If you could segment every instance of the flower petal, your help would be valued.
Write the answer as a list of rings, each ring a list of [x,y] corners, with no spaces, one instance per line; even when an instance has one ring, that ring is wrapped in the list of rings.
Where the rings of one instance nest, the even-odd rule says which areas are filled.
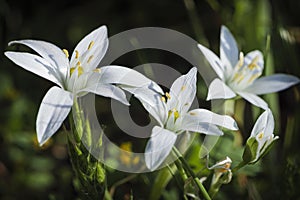
[[[166,107],[165,103],[162,99],[162,96],[158,93],[148,88],[133,88],[129,87],[131,88],[126,88],[126,91],[128,91],[134,95],[143,105],[144,108],[155,118],[158,123],[162,126],[164,125],[167,119],[167,115],[168,111]]]
[[[57,131],[67,116],[73,104],[73,95],[69,92],[62,89],[56,86],[54,86],[49,90],[43,99],[41,104],[39,110],[37,117],[36,126],[37,135],[39,144],[42,145]]]
[[[232,98],[236,96],[235,92],[230,88],[222,81],[219,79],[217,78],[213,80],[209,86],[208,91],[207,100],[216,99],[228,99]]]
[[[246,92],[257,94],[257,95],[271,93],[280,91],[290,87],[294,85],[299,83],[300,79],[296,77],[291,75],[281,74],[275,74],[273,75],[260,78],[255,81],[254,81],[252,85],[245,89]]]
[[[192,121],[204,123],[208,123],[224,127],[231,130],[238,130],[238,127],[234,119],[231,117],[227,115],[223,115],[217,114],[205,109],[196,109],[189,111],[184,117],[184,122],[183,122],[184,124],[186,119],[189,123],[189,121]]]
[[[25,45],[29,47],[35,51],[40,55],[49,63],[53,66],[55,66],[57,70],[62,72],[66,70],[62,70],[62,69],[66,69],[69,65],[69,60],[60,48],[53,44],[48,42],[36,40],[20,40],[18,41],[13,41],[9,43],[9,45],[16,44],[21,44]]]
[[[246,100],[252,104],[265,110],[266,109],[268,108],[268,104],[261,98],[254,94],[245,92],[237,92],[238,96],[239,95]]]
[[[89,58],[93,57],[92,58],[89,63],[90,69],[86,69],[85,71],[89,71],[96,68],[104,56],[107,50],[109,41],[108,42],[107,34],[107,30],[106,26],[101,26],[95,30],[90,33],[81,40],[75,48],[71,58],[71,62],[72,64],[75,59],[76,55],[75,51],[78,51],[80,57],[84,54],[86,55],[84,56],[86,60],[80,62],[88,62]]]
[[[123,90],[122,90],[116,86],[108,84],[101,84],[99,83],[85,88],[77,92],[77,93],[86,92],[90,92],[101,96],[108,97],[112,98],[126,105],[129,105],[129,103]]]
[[[225,71],[224,66],[222,62],[218,56],[210,50],[209,49],[205,47],[200,44],[198,44],[198,47],[201,51],[209,63],[220,79],[224,80],[225,79],[224,75]]]
[[[220,58],[222,63],[223,63],[226,70],[226,74],[229,75],[230,75],[233,69],[236,65],[238,62],[239,51],[237,45],[237,44],[233,36],[227,27],[223,26],[221,27],[220,42]]]
[[[170,89],[170,97],[171,97],[167,102],[167,106],[169,110],[171,110],[175,108],[180,112],[178,113],[186,113],[190,107],[196,95],[197,68],[193,67],[186,75],[183,75],[176,79],[172,85]]]
[[[207,123],[199,122],[193,120],[189,121],[186,118],[185,123],[182,124],[181,129],[184,130],[189,131],[206,134],[209,135],[219,136],[223,135],[223,132],[215,125]]]
[[[158,168],[165,160],[170,153],[174,144],[175,144],[177,138],[176,134],[170,131],[157,126],[156,126],[152,129],[152,133],[151,137],[146,146],[145,153],[145,158],[146,166],[152,171]]]
[[[163,93],[162,89],[154,82],[142,74],[132,69],[126,67],[118,66],[106,66],[100,68],[100,74],[101,76],[99,80],[102,83],[109,83],[120,84],[133,87],[146,87],[151,85],[153,90],[154,90],[160,93]]]
[[[44,78],[53,82],[62,87],[62,85],[60,81],[60,77],[57,77],[57,74],[55,70],[45,59],[33,54],[28,53],[14,52],[5,52],[5,55],[16,64],[29,71]]]
[[[274,122],[274,118],[270,109],[267,109],[260,115],[255,124],[252,130],[250,137],[255,137],[262,132],[266,137],[267,137],[273,134],[275,124]]]

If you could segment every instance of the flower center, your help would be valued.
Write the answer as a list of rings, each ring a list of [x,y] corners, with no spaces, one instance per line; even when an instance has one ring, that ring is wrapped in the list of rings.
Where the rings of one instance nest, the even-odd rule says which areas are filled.
[[[240,51],[239,60],[235,68],[234,67],[233,75],[229,81],[230,82],[232,86],[243,85],[244,87],[248,85],[252,84],[253,81],[261,75],[261,69],[259,65],[258,66],[259,57],[257,56],[252,60],[250,64],[246,65],[245,64],[244,54],[241,52]]]
[[[89,66],[91,62],[94,57],[94,55],[90,55],[90,51],[94,45],[94,41],[91,41],[88,46],[86,51],[81,55],[79,51],[77,50],[74,51],[75,55],[74,60],[71,61],[70,65],[70,72],[69,70],[70,78],[77,69],[78,77],[83,74],[86,68],[83,66]],[[64,49],[62,50],[66,57],[69,58],[69,54],[68,50]]]

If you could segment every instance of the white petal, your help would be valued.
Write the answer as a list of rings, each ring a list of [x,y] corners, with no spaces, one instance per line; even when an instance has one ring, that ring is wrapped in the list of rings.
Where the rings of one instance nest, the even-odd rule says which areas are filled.
[[[62,87],[59,77],[57,77],[57,74],[54,68],[44,59],[36,55],[28,53],[12,52],[5,52],[5,55],[16,64],[29,71],[55,83]]]
[[[17,41],[13,41],[9,43],[9,45],[16,44],[22,44],[28,46],[39,54],[49,63],[53,66],[55,66],[56,70],[61,73],[62,73],[61,76],[64,77],[66,76],[66,69],[67,69],[69,65],[69,61],[68,59],[61,49],[55,45],[48,42],[36,40],[21,40]]]
[[[268,104],[261,98],[256,95],[251,93],[241,92],[237,92],[237,94],[238,94],[243,98],[252,104],[265,110],[266,109],[268,108]]]
[[[225,71],[224,66],[222,62],[218,56],[210,50],[209,49],[205,47],[200,44],[198,44],[198,47],[201,51],[209,63],[216,73],[220,79],[224,80],[226,78],[224,77]]]
[[[252,85],[245,89],[245,91],[256,94],[261,95],[259,94],[264,94],[276,92],[283,90],[292,86],[299,83],[300,79],[296,77],[291,75],[281,74],[274,74],[274,75],[263,77],[256,80]]]
[[[262,133],[266,136],[272,135],[274,130],[274,118],[270,109],[267,109],[260,115],[255,124],[252,130],[250,138],[251,137],[255,137],[259,134]]]
[[[109,41],[108,42],[107,34],[107,30],[106,26],[101,26],[95,30],[90,33],[81,40],[75,48],[71,58],[71,62],[72,64],[76,54],[75,51],[78,51],[80,56],[84,54],[87,61],[92,55],[93,57],[89,64],[91,67],[90,69],[86,69],[86,71],[88,71],[96,68],[104,56],[107,50]],[[89,46],[92,41],[94,44],[89,50],[88,48]]]
[[[124,92],[119,88],[116,86],[108,84],[95,84],[95,85],[87,87],[79,91],[78,92],[78,93],[83,92],[90,92],[101,96],[108,97],[112,98],[126,105],[129,105],[129,103]]]
[[[183,75],[176,79],[172,85],[170,89],[170,94],[171,98],[167,101],[167,108],[171,110],[175,108],[180,112],[178,113],[183,113],[187,112],[191,105],[196,95],[197,68],[193,67],[186,75]]]
[[[73,104],[73,95],[69,92],[62,89],[56,86],[54,86],[49,90],[43,99],[41,104],[39,110],[37,117],[36,126],[37,135],[39,144],[41,145],[45,143],[59,128],[67,116]]]
[[[207,123],[198,122],[193,120],[192,121],[188,121],[187,118],[183,124],[182,123],[181,129],[184,130],[189,131],[206,134],[208,135],[212,135],[217,136],[223,135],[223,132],[215,125]]]
[[[207,100],[216,99],[228,99],[232,98],[236,96],[235,92],[230,88],[222,81],[219,79],[217,78],[213,80],[209,86],[208,91]]]
[[[217,114],[205,109],[195,109],[190,111],[185,115],[184,120],[190,121],[194,121],[204,123],[208,123],[224,127],[231,130],[238,130],[237,124],[233,118],[227,115],[223,115]]]
[[[239,51],[235,40],[230,31],[224,26],[221,27],[220,42],[220,58],[222,62],[225,66],[227,74],[230,75],[231,72],[238,62]]]
[[[133,94],[143,105],[146,110],[155,118],[158,123],[162,126],[164,125],[167,119],[168,111],[166,107],[165,103],[161,98],[162,96],[158,93],[152,90],[149,90],[149,88],[136,88],[128,87],[130,88],[126,88],[126,90]]]
[[[148,78],[142,74],[132,69],[126,67],[118,66],[106,66],[100,68],[100,73],[101,77],[99,81],[103,83],[109,83],[120,84],[128,86],[137,87],[146,87],[151,85],[152,89],[160,93],[164,93],[163,92],[159,86]]]
[[[145,158],[146,166],[152,171],[158,168],[165,160],[170,153],[174,144],[175,144],[177,138],[176,134],[170,131],[157,126],[155,126],[152,131],[152,133],[151,137],[146,146],[145,153]]]

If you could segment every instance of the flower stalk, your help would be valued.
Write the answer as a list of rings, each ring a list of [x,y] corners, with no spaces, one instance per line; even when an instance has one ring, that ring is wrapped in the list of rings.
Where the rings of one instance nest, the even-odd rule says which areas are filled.
[[[106,184],[106,173],[104,167],[104,165],[91,155],[88,148],[92,148],[91,143],[83,144],[81,140],[83,136],[87,138],[92,138],[91,131],[88,121],[85,121],[83,118],[82,112],[80,112],[77,102],[75,101],[73,108],[77,116],[73,120],[73,117],[69,116],[70,122],[71,131],[68,135],[68,149],[73,169],[76,175],[74,182],[75,189],[79,192],[82,199],[103,199],[105,194]],[[75,128],[74,120],[75,120],[76,126]],[[102,144],[96,144],[100,146]],[[89,141],[88,139],[85,140]]]

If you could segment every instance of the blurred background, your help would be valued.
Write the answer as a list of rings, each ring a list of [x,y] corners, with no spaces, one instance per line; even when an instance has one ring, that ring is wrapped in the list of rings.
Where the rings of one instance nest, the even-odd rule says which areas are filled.
[[[26,71],[15,65],[4,56],[4,50],[15,50],[16,47],[7,47],[9,41],[17,39],[38,39],[51,42],[71,52],[79,40],[88,33],[103,24],[107,25],[110,36],[132,28],[152,26],[172,29],[192,37],[200,43],[210,47],[214,52],[218,53],[220,26],[225,25],[231,30],[243,52],[259,49],[263,52],[266,59],[265,74],[286,73],[300,77],[300,1],[258,0],[205,0],[123,1],[70,0],[34,1],[0,0],[0,122],[0,199],[76,199],[77,195],[73,185],[73,173],[66,146],[66,134],[63,127],[43,148],[37,145],[35,129],[35,121],[40,102],[52,83]],[[280,139],[263,161],[252,167],[235,175],[231,183],[222,187],[216,199],[300,199],[300,151],[299,147],[300,137],[300,100],[299,85],[285,91],[264,96],[274,113],[276,121],[275,134],[279,135]],[[122,184],[114,184],[131,174],[108,170],[108,187],[115,186],[115,199],[128,199],[131,192],[139,199],[146,199],[156,172],[132,177]],[[182,73],[186,73],[191,66],[185,61],[170,53],[151,50],[140,50],[124,55],[115,63],[133,67],[148,62],[155,62],[172,66]],[[98,102],[105,125],[116,143],[128,150],[132,147],[114,126],[109,108],[110,99],[100,98]],[[246,112],[241,112],[237,120],[243,133],[239,138],[241,145],[249,135],[258,111],[251,112],[251,106],[245,103]],[[233,137],[228,143],[215,147],[213,158],[225,157],[227,155],[217,155],[223,152],[239,151],[241,147],[234,146],[237,139]],[[171,180],[163,194],[162,199],[180,199],[181,192],[175,182]],[[199,81],[198,99],[202,107],[209,108],[210,104],[204,101],[207,92],[203,81]],[[191,165],[200,168],[195,152],[198,148],[193,145],[188,155]],[[267,37],[270,37],[270,48],[267,48]],[[133,107],[133,116],[136,111]]]

